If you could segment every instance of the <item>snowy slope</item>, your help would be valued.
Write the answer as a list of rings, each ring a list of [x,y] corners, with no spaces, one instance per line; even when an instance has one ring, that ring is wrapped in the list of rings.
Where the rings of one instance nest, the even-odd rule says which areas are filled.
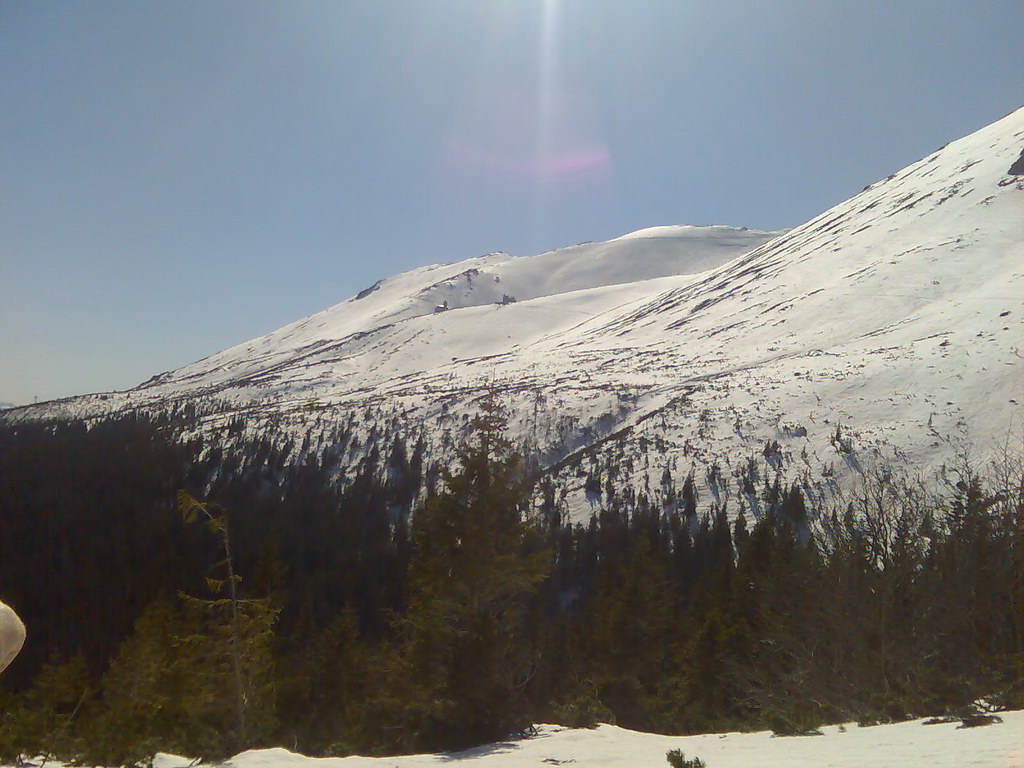
[[[712,734],[682,737],[645,734],[604,724],[593,730],[540,726],[535,737],[479,747],[457,753],[379,758],[309,758],[278,748],[244,752],[226,763],[234,768],[435,768],[463,763],[478,768],[534,768],[538,766],[571,764],[579,768],[666,768],[665,752],[680,748],[688,758],[699,757],[711,768],[862,768],[866,766],[902,768],[1024,768],[1024,712],[1001,712],[1002,724],[962,730],[954,723],[923,726],[921,720],[864,728],[854,725],[824,727],[822,736],[773,738],[769,732]],[[154,764],[159,768],[185,768],[188,761],[160,754]]]
[[[208,414],[202,429],[215,433],[232,415],[244,414],[251,430],[273,424],[283,438],[325,447],[332,426],[343,421],[361,434],[419,431],[434,459],[447,457],[482,392],[497,392],[509,408],[513,432],[543,458],[577,516],[586,516],[595,502],[582,492],[585,475],[601,465],[657,498],[663,471],[699,479],[702,503],[730,500],[731,510],[757,505],[742,489],[775,474],[805,482],[811,495],[824,496],[881,457],[932,472],[964,451],[984,458],[1024,414],[1024,174],[1013,173],[1024,149],[1024,108],[922,159],[795,229],[779,235],[722,227],[658,227],[599,244],[584,244],[527,258],[494,254],[450,265],[427,266],[380,282],[348,301],[267,335],[153,379],[130,392],[78,398],[14,410],[6,419],[93,415],[125,408],[165,409],[189,401]],[[764,451],[766,441],[779,441],[779,452]]]
[[[779,234],[724,227],[696,227],[682,226],[645,229],[605,243],[586,243],[521,259],[498,252],[452,264],[428,266],[377,282],[349,300],[266,335],[157,378],[149,383],[222,384],[276,369],[283,365],[305,366],[323,357],[325,350],[333,361],[350,349],[361,349],[359,342],[371,335],[377,340],[396,328],[398,334],[410,320],[432,317],[441,306],[451,310],[500,305],[513,300],[519,302],[590,290],[570,312],[591,314],[613,307],[636,292],[617,290],[625,284],[673,275],[691,275],[722,264]],[[462,345],[464,353],[493,354],[493,341],[486,332],[483,340],[468,337]],[[421,368],[422,364],[412,360],[401,369],[404,374]],[[439,318],[415,326],[446,325],[450,318]],[[376,359],[359,361],[359,370],[375,367]],[[515,337],[516,344],[531,341],[535,333],[528,329],[524,340]],[[530,324],[543,329],[547,315]],[[501,343],[502,350],[513,345]]]

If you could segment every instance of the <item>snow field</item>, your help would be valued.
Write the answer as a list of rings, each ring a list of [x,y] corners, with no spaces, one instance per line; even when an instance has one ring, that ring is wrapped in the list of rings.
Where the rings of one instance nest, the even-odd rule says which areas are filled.
[[[701,757],[709,768],[967,768],[1024,768],[1024,711],[1001,712],[1002,724],[964,729],[953,723],[923,726],[923,720],[861,728],[854,724],[823,727],[821,736],[774,738],[770,732],[669,736],[642,733],[604,724],[592,730],[539,725],[537,736],[474,748],[456,753],[386,757],[309,758],[280,748],[246,751],[227,762],[233,768],[438,768],[442,766],[482,768],[539,768],[571,764],[575,768],[666,768],[665,753],[680,748],[688,758]],[[159,755],[154,768],[185,768],[190,761],[168,755]]]

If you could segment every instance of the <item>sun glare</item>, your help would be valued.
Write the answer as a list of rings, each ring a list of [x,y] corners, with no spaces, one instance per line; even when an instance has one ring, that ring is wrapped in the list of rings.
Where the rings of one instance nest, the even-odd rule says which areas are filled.
[[[528,228],[540,232],[567,207],[596,203],[610,187],[611,155],[600,128],[595,99],[569,65],[562,0],[542,0],[537,4],[496,4],[485,30],[485,43],[475,83],[453,123],[444,145],[445,177],[451,182],[452,207],[467,216],[486,199],[498,197],[513,204],[518,199],[522,213],[529,217]]]

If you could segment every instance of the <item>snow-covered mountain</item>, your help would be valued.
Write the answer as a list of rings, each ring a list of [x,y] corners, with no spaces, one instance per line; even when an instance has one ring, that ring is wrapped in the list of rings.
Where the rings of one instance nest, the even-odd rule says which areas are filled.
[[[508,407],[512,433],[531,445],[578,515],[590,513],[583,479],[600,468],[657,497],[666,469],[676,480],[693,472],[704,502],[729,498],[733,509],[757,503],[744,490],[779,472],[786,481],[804,478],[812,494],[829,492],[819,478],[860,472],[879,456],[929,471],[967,450],[983,457],[1021,420],[1024,388],[1024,112],[1023,108],[864,189],[861,193],[787,233],[770,233],[723,227],[655,227],[598,244],[586,243],[522,259],[496,253],[454,264],[429,266],[378,282],[347,301],[272,333],[154,378],[127,392],[85,396],[15,409],[3,418],[89,417],[124,409],[169,410],[190,403],[203,416],[199,429],[216,435],[228,422],[252,431],[272,426],[279,438],[319,451],[336,439],[339,426],[363,439],[346,444],[345,461],[357,462],[367,448],[366,437],[420,434],[435,460],[449,456],[480,396],[494,392]]]
[[[521,259],[498,252],[452,264],[427,266],[375,283],[349,300],[259,338],[148,381],[145,388],[258,386],[293,391],[296,384],[314,383],[318,396],[364,390],[369,382],[382,383],[397,376],[414,375],[449,364],[452,360],[504,353],[530,345],[540,337],[567,330],[586,319],[658,290],[660,278],[694,274],[719,266],[771,239],[775,234],[728,227],[654,227],[602,243],[586,243]]]

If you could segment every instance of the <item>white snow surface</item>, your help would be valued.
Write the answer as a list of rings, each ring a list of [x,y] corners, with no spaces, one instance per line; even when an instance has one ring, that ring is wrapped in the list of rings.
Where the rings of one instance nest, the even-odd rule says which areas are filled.
[[[524,258],[495,253],[450,264],[426,266],[379,282],[349,300],[259,338],[221,352],[159,378],[161,384],[187,382],[189,386],[218,385],[277,370],[277,366],[301,366],[321,359],[320,353],[326,345],[332,346],[331,374],[373,371],[377,378],[412,373],[450,361],[445,352],[474,356],[503,352],[590,317],[657,290],[656,278],[695,274],[720,265],[773,238],[777,234],[722,226],[671,226],[645,230],[603,243],[584,243]],[[367,333],[401,343],[414,338],[415,354],[397,356],[368,353],[358,343]],[[514,318],[524,326],[509,334],[507,318],[495,314],[506,296],[531,307],[523,318]],[[441,306],[451,310],[479,309],[478,313],[439,317]],[[439,344],[436,336],[455,331],[461,338]],[[352,364],[340,364],[337,352],[355,352],[342,356]],[[469,324],[477,317],[489,328]]]
[[[711,768],[956,768],[1024,768],[1024,711],[1000,713],[1003,723],[961,730],[956,723],[923,726],[923,720],[861,728],[854,724],[824,727],[820,736],[774,738],[770,732],[713,734],[680,737],[646,734],[604,724],[592,730],[542,725],[534,737],[487,745],[455,753],[386,757],[308,758],[281,748],[246,751],[226,763],[234,768],[432,768],[463,765],[478,768],[536,768],[540,766],[572,765],[576,768],[667,768],[666,751],[680,748],[688,758],[699,757]],[[184,759],[158,755],[155,768],[184,768],[189,764]]]
[[[656,499],[665,468],[677,479],[693,472],[703,503],[729,501],[732,512],[758,503],[741,492],[741,476],[761,483],[769,475],[806,483],[813,505],[881,459],[934,473],[963,453],[988,457],[1024,415],[1024,177],[1007,173],[1024,148],[1024,108],[967,137],[953,142],[793,230],[780,234],[724,227],[653,227],[603,243],[587,243],[521,259],[497,253],[449,265],[428,266],[382,281],[351,300],[123,392],[67,399],[8,411],[2,418],[88,417],[125,409],[161,410],[185,401],[204,405],[202,430],[215,435],[232,415],[245,414],[250,431],[270,423],[297,442],[309,436],[314,447],[325,447],[331,425],[343,420],[360,435],[397,430],[425,437],[430,459],[449,457],[482,393],[495,391],[510,410],[512,434],[537,451],[578,519],[588,517],[596,502],[582,492],[585,470],[596,457],[615,466],[619,476]],[[765,441],[779,441],[778,454],[764,454]]]

